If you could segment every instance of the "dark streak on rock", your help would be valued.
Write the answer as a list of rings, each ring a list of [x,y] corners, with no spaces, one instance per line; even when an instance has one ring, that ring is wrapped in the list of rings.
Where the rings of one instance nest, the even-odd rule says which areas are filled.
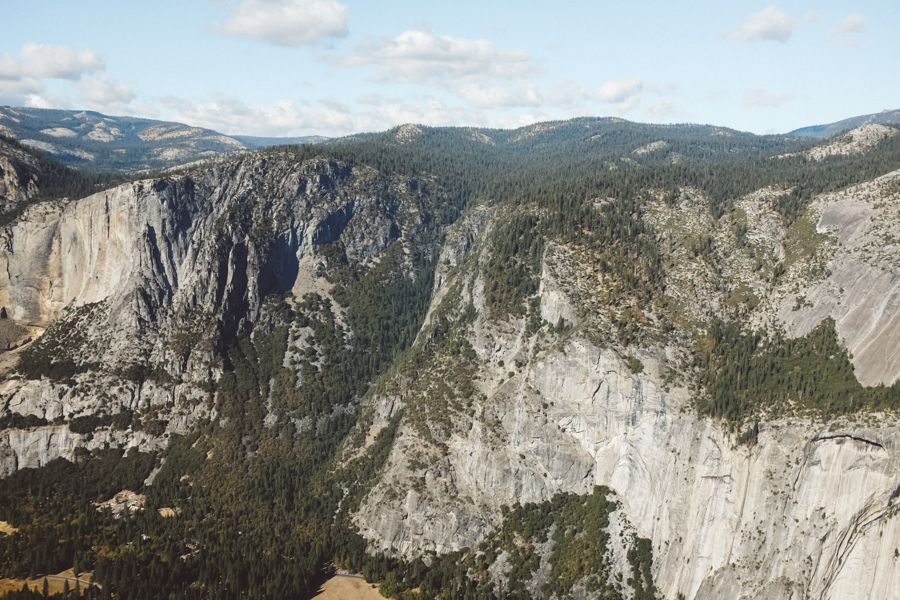
[[[837,439],[849,439],[871,445],[879,448],[885,450],[884,446],[880,443],[847,434],[836,434],[838,435],[824,436],[818,436],[811,441],[812,443]]]

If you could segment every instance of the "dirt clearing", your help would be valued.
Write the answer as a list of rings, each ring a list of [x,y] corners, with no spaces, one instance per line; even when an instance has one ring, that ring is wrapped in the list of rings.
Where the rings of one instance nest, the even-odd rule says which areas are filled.
[[[357,576],[336,575],[324,583],[320,589],[318,594],[314,596],[314,600],[385,600],[383,596],[377,591],[377,588],[372,588],[373,584],[367,583],[363,577]]]
[[[10,535],[19,530],[16,528],[11,526],[8,522],[0,521],[0,533],[2,533]]]
[[[67,580],[71,591],[76,589],[76,582],[80,583],[80,587],[82,591],[86,588],[90,581],[91,573],[80,573],[78,578],[75,578],[72,568],[54,575],[47,575],[48,591],[51,595],[58,592],[63,592]],[[29,589],[43,592],[44,577],[40,577],[33,580],[4,579],[0,579],[0,594],[4,594],[10,591],[17,591],[22,589],[23,585],[27,583]]]

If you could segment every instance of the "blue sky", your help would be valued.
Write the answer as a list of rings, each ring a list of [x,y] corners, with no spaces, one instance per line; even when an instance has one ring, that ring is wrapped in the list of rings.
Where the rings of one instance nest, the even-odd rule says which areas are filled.
[[[178,121],[234,134],[277,136],[320,134],[328,136],[385,129],[403,123],[505,127],[574,116],[619,116],[633,121],[709,123],[757,133],[779,132],[900,107],[900,79],[896,73],[900,2],[759,2],[714,0],[705,2],[609,1],[529,2],[456,0],[449,2],[318,0],[191,0],[138,3],[97,0],[3,0],[0,10],[5,27],[0,46],[0,105],[81,109]]]

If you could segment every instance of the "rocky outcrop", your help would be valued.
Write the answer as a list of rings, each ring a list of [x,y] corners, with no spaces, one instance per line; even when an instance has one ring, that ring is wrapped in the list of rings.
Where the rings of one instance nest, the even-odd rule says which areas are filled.
[[[64,426],[57,427],[49,426],[28,430],[5,430],[0,435],[0,476],[6,476],[19,469],[26,468],[36,468],[46,464],[52,460],[61,457],[72,459],[74,455],[74,450],[78,446],[82,436],[72,433]]]
[[[405,182],[390,182],[369,171],[319,159],[300,164],[291,160],[255,158],[176,180],[144,181],[122,186],[61,207],[39,204],[1,233],[3,241],[0,259],[0,302],[7,302],[13,317],[22,322],[44,326],[56,320],[65,309],[103,302],[107,308],[101,328],[115,337],[149,336],[158,339],[181,328],[199,312],[214,316],[226,337],[247,329],[256,318],[266,294],[291,290],[298,277],[300,260],[312,256],[319,245],[340,241],[348,260],[370,261],[405,232],[411,236],[424,226],[420,221],[423,211]]]
[[[10,429],[0,432],[0,477],[6,477],[18,469],[38,468],[59,457],[73,462],[76,457],[76,450],[81,447],[87,450],[112,446],[123,449],[138,448],[145,453],[165,448],[166,438],[160,439],[142,432],[120,431],[105,429],[99,430],[89,437],[71,432],[66,426],[45,426],[27,430]]]
[[[778,319],[785,324],[792,335],[804,336],[827,316],[834,318],[837,330],[851,354],[857,377],[863,385],[892,384],[900,377],[900,266],[900,239],[896,239],[896,224],[900,215],[900,172],[893,172],[875,180],[817,199],[811,209],[819,235],[834,240],[826,245],[827,275],[813,283],[804,292],[784,296],[777,310]]]
[[[9,210],[16,204],[26,201],[37,193],[40,173],[40,167],[37,159],[30,154],[0,139],[0,210],[5,211]]]
[[[828,156],[854,154],[864,152],[877,144],[882,140],[897,134],[899,129],[880,124],[865,124],[831,140],[826,144],[815,147],[804,153],[814,160],[822,160]]]

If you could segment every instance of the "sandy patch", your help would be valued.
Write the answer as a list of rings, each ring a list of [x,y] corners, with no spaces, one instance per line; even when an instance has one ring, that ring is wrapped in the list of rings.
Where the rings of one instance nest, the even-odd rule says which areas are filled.
[[[0,533],[11,534],[19,530],[16,528],[11,526],[8,522],[0,521]]]
[[[46,575],[49,594],[62,593],[68,580],[70,590],[75,590],[77,582],[83,591],[89,585],[92,573],[80,573],[78,578],[75,578],[72,568],[54,575]],[[39,591],[43,591],[44,577],[26,580],[12,579],[0,579],[0,594],[4,594],[11,591],[17,591],[22,589],[23,585],[27,584],[30,589]]]
[[[336,575],[323,584],[318,593],[313,597],[317,600],[385,600],[384,598],[371,583],[367,583],[362,576],[358,576]]]
[[[145,501],[145,496],[128,490],[123,490],[118,493],[111,499],[102,503],[94,503],[98,511],[102,511],[105,508],[109,507],[112,513],[115,517],[120,516],[126,510],[132,512],[143,509]]]

